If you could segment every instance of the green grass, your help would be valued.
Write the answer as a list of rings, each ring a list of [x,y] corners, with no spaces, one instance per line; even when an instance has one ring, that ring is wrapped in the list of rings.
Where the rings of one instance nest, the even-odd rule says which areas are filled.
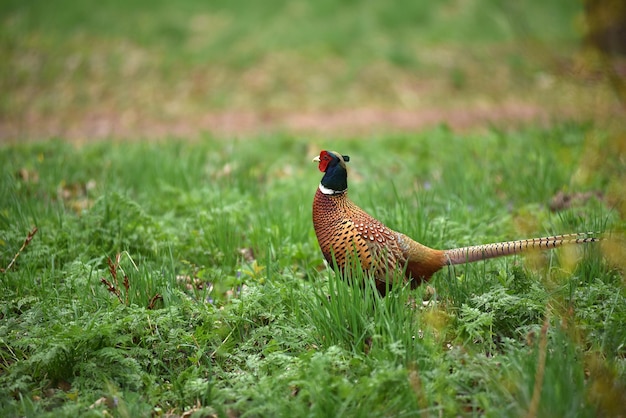
[[[443,270],[429,284],[413,291],[397,287],[383,300],[368,286],[349,287],[324,266],[311,224],[311,200],[321,175],[310,161],[320,148],[336,149],[350,155],[351,198],[390,226],[428,245],[440,248],[539,235],[592,230],[624,236],[623,186],[625,175],[619,138],[572,123],[551,128],[461,136],[442,128],[414,135],[330,140],[316,143],[286,136],[223,140],[72,144],[57,141],[5,146],[0,151],[0,267],[5,268],[19,251],[15,264],[0,276],[0,416],[145,416],[194,411],[201,416],[518,416],[534,410],[537,416],[616,416],[626,400],[626,300],[622,243],[551,252],[542,257],[514,257]],[[561,189],[568,192],[603,191],[605,196],[554,214],[547,208],[550,198]],[[18,250],[34,225],[39,229],[23,252]],[[538,398],[533,396],[539,375],[542,379]],[[119,290],[119,298],[103,281]]]

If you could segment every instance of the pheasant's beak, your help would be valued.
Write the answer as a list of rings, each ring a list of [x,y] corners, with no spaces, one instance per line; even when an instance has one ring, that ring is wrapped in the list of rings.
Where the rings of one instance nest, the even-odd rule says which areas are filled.
[[[316,162],[318,163],[320,162],[320,158],[321,157],[317,156],[313,158],[312,162]]]

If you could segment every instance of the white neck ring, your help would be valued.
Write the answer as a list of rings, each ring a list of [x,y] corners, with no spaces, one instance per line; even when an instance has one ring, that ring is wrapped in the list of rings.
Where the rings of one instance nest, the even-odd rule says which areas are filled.
[[[339,191],[334,190],[323,186],[320,182],[319,189],[323,194],[328,195],[333,195],[340,194],[344,193],[347,189],[346,189]]]

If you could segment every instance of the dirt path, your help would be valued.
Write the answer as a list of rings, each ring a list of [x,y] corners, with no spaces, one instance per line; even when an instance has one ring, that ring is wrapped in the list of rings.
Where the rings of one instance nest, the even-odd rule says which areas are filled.
[[[441,108],[409,109],[367,107],[348,109],[305,111],[260,112],[228,110],[174,119],[147,117],[125,113],[86,111],[83,115],[66,120],[62,116],[54,117],[26,116],[19,120],[0,120],[0,142],[9,142],[42,139],[56,137],[79,142],[102,139],[132,139],[195,138],[207,134],[217,137],[233,137],[263,135],[281,133],[294,135],[331,136],[338,137],[342,136],[416,132],[443,124],[456,131],[474,131],[496,127],[505,129],[529,125],[543,125],[570,120],[593,121],[603,123],[620,117],[621,110],[617,104],[610,108],[592,109],[581,112],[579,107],[570,109],[561,109],[557,112],[546,110],[538,104],[510,101],[498,104]]]

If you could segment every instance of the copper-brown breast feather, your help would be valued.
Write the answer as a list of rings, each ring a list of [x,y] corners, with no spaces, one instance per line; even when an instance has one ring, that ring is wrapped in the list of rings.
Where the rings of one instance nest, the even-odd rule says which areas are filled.
[[[364,271],[372,271],[375,279],[379,282],[383,283],[387,281],[393,269],[407,267],[407,277],[420,278],[424,276],[430,277],[432,269],[420,267],[420,260],[411,260],[411,252],[417,249],[420,245],[409,238],[390,229],[355,205],[345,194],[333,195],[325,195],[318,189],[314,199],[313,208],[313,217],[316,234],[323,253],[327,261],[331,264],[334,256],[339,267],[344,268],[348,254],[355,250]]]
[[[355,250],[364,268],[369,268],[371,257],[368,253],[368,249],[360,235],[358,234],[350,215],[350,206],[344,195],[325,195],[318,189],[314,199],[313,208],[313,216],[314,226],[320,247],[327,261],[332,264],[333,256],[338,264],[342,269],[345,264],[347,254],[351,251]]]

